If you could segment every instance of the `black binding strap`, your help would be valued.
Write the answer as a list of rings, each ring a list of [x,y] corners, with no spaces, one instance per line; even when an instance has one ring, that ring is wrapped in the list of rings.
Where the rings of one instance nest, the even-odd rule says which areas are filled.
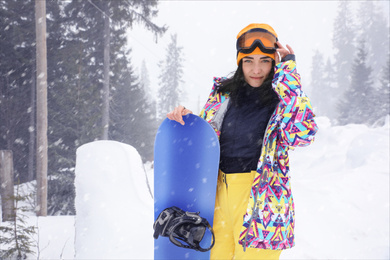
[[[171,207],[162,211],[156,220],[153,227],[154,229],[154,238],[156,239],[161,236],[169,237],[170,241],[177,246],[180,247],[197,250],[198,251],[205,252],[209,250],[214,246],[215,240],[215,236],[213,231],[210,225],[206,219],[199,216],[199,212],[195,213],[190,212],[186,212],[177,207]],[[203,238],[207,228],[209,229],[212,235],[212,241],[211,245],[207,248],[203,248],[199,245]],[[185,244],[181,243],[184,242]]]

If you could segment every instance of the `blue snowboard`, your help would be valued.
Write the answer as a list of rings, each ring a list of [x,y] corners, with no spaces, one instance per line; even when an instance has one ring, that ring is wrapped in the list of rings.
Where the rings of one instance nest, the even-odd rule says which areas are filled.
[[[154,155],[154,213],[155,221],[163,209],[174,206],[178,207],[185,211],[194,212],[200,212],[200,216],[207,219],[211,226],[213,224],[213,220],[219,161],[219,155],[220,151],[218,138],[215,132],[209,124],[203,118],[190,114],[183,117],[185,124],[184,126],[174,121],[165,119],[159,128],[155,138]],[[179,247],[170,242],[169,238],[160,236],[159,238],[154,240],[154,259],[210,259],[210,251],[204,252]],[[211,245],[212,235],[207,230],[200,244],[201,248],[207,248]]]

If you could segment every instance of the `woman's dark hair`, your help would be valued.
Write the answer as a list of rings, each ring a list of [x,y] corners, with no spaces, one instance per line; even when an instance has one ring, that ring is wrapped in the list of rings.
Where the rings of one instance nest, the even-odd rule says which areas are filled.
[[[247,84],[243,73],[242,64],[242,59],[238,65],[237,69],[232,76],[228,78],[221,82],[221,85],[217,92],[226,93],[230,93],[230,97],[234,100],[238,98],[240,88],[244,87]],[[261,85],[258,89],[259,97],[260,102],[264,105],[267,106],[279,101],[278,96],[272,88],[272,82],[274,75],[275,62],[273,59],[272,64],[272,68],[268,76]]]

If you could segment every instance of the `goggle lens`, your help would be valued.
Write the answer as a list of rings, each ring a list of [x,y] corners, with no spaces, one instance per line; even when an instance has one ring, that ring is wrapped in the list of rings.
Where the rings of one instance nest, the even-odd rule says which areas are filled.
[[[239,37],[237,41],[237,51],[244,53],[251,53],[257,47],[259,47],[261,51],[265,52],[266,53],[274,53],[276,50],[275,45],[276,47],[277,38],[266,30],[259,28],[254,29],[250,30]]]

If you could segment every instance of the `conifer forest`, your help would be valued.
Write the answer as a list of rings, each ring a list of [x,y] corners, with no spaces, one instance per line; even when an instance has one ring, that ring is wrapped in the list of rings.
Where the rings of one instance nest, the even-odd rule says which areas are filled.
[[[153,23],[153,18],[158,14],[157,1],[94,1],[46,1],[47,29],[47,86],[48,191],[48,215],[75,214],[74,205],[74,171],[77,146],[96,140],[114,140],[132,145],[137,149],[145,161],[152,160],[154,136],[158,125],[155,108],[151,103],[140,80],[140,76],[136,74],[130,58],[131,50],[127,46],[126,32],[135,24],[140,24],[158,38],[166,31],[165,27]],[[12,150],[14,160],[15,182],[21,183],[31,181],[36,178],[36,58],[34,0],[1,0],[0,5],[0,131],[0,150]],[[109,46],[108,61],[105,55],[105,39],[110,39]],[[104,86],[109,79],[109,92],[107,97]],[[104,107],[106,100],[109,104],[109,118]],[[109,73],[105,74],[106,67]]]

